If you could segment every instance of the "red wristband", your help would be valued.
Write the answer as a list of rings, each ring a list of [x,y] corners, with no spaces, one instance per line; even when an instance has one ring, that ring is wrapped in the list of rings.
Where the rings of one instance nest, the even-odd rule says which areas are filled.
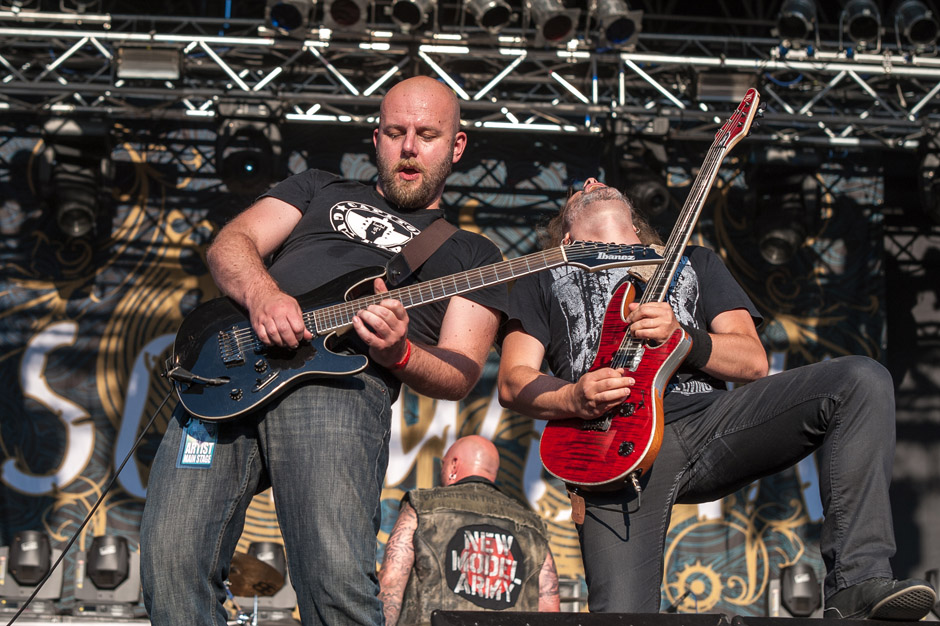
[[[409,339],[406,338],[406,351],[402,359],[390,367],[391,370],[400,370],[404,368],[407,364],[409,362],[412,351],[412,344]]]

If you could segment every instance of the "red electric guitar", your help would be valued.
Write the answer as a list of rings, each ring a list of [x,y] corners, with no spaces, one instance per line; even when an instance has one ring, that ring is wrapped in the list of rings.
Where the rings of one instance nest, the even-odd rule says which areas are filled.
[[[635,297],[634,285],[627,282],[615,292],[606,310],[597,355],[589,371],[605,367],[627,368],[636,382],[627,401],[594,421],[577,418],[548,421],[541,437],[540,456],[546,471],[572,486],[599,489],[615,488],[649,470],[659,450],[663,435],[663,396],[665,387],[690,350],[692,341],[681,327],[662,345],[653,346],[628,335],[624,320]],[[758,111],[759,95],[755,89],[749,89],[739,106],[717,133],[663,253],[664,262],[658,267],[646,287],[640,303],[665,301],[683,254],[724,155],[747,134]]]

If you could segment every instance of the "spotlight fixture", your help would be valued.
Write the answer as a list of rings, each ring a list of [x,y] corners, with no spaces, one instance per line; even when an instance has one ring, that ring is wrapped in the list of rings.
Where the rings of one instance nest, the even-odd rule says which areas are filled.
[[[430,12],[436,5],[435,0],[393,0],[391,7],[391,18],[399,27],[403,32],[407,33],[421,25],[426,21]]]
[[[329,28],[333,29],[361,31],[367,18],[368,10],[367,0],[327,0],[324,5],[324,24]]]
[[[670,195],[668,189],[662,180],[655,178],[650,174],[627,184],[625,195],[630,199],[634,206],[638,210],[651,221],[657,221],[668,211],[670,204]]]
[[[132,616],[134,607],[140,598],[139,551],[131,551],[126,537],[113,535],[104,535],[94,537],[87,551],[78,557],[76,564],[75,599],[78,604],[77,611],[83,614],[90,615],[98,613],[110,616]]]
[[[762,172],[760,185],[756,192],[757,213],[755,223],[756,235],[761,256],[771,265],[782,265],[788,263],[805,243],[809,227],[809,218],[816,203],[812,195],[818,192],[814,176],[804,171],[788,171],[777,168],[767,168]]]
[[[479,26],[494,35],[498,32],[510,22],[513,16],[511,6],[504,0],[467,0],[465,7],[466,11],[470,12]]]
[[[895,28],[898,39],[898,45],[901,46],[901,39],[918,48],[932,47],[936,42],[940,28],[937,20],[932,11],[920,0],[902,0],[895,9],[894,18]]]
[[[55,118],[44,124],[43,137],[46,148],[43,158],[48,165],[41,178],[44,183],[44,190],[54,209],[55,220],[60,230],[71,238],[79,238],[94,234],[99,218],[103,216],[102,207],[104,196],[101,192],[110,174],[110,147],[109,128],[99,121]]]
[[[780,567],[778,576],[769,580],[767,597],[769,617],[822,617],[822,590],[814,569],[802,560],[793,564]]]
[[[940,224],[940,149],[933,142],[929,142],[921,158],[918,168],[918,179],[921,204],[922,209],[936,222]]]
[[[874,0],[848,0],[845,5],[840,15],[840,40],[843,33],[860,47],[880,49],[881,27],[881,18],[879,10]]]
[[[783,40],[792,43],[799,43],[809,40],[812,34],[816,29],[817,10],[814,0],[785,0],[779,12],[777,19],[777,34]]]
[[[283,35],[292,36],[303,36],[313,6],[311,0],[267,0],[265,15],[265,22],[268,27]]]
[[[526,5],[532,23],[536,30],[536,44],[563,44],[568,41],[577,21],[578,9],[567,9],[561,0],[527,0]]]
[[[11,545],[0,547],[0,615],[16,610],[19,603],[27,600],[36,592],[35,598],[30,605],[30,610],[37,614],[55,614],[54,601],[60,599],[63,579],[61,567],[50,572],[51,564],[61,556],[63,551],[51,548],[48,536],[40,531],[27,530],[15,533]],[[48,579],[37,592],[36,587],[49,575]]]
[[[277,174],[280,151],[280,132],[277,126],[269,123],[234,119],[224,121],[217,138],[216,155],[216,167],[220,178],[232,192],[240,194],[256,195],[267,189]]]
[[[69,13],[88,14],[99,13],[101,10],[101,0],[60,0],[60,9],[62,12]]]
[[[596,20],[601,41],[606,47],[621,48],[633,45],[641,29],[643,11],[630,11],[628,4],[623,0],[596,0]]]
[[[799,561],[791,566],[781,567],[781,602],[790,614],[796,617],[810,617],[821,605],[821,588],[813,568],[805,562]]]
[[[116,67],[116,76],[120,79],[167,80],[176,80],[180,79],[181,61],[180,49],[174,48],[132,47],[119,47],[117,51]]]

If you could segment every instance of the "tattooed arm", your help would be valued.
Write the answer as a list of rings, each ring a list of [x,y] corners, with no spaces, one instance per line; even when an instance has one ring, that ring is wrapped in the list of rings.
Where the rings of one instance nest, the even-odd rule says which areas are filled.
[[[417,525],[417,516],[413,507],[406,502],[402,504],[397,520],[386,544],[384,560],[379,575],[380,588],[379,597],[382,602],[386,625],[395,626],[399,620],[405,588],[415,559],[413,538]],[[557,594],[557,578],[556,580],[556,596]]]
[[[560,609],[560,598],[557,574],[554,561],[551,552],[549,551],[541,568],[539,578],[539,597],[538,610],[541,612],[558,612]]]

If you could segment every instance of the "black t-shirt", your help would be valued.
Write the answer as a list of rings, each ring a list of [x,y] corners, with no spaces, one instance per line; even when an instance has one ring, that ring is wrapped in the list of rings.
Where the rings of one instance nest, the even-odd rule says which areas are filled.
[[[510,294],[510,319],[518,320],[526,333],[540,341],[546,348],[546,360],[553,375],[570,382],[576,381],[591,368],[597,353],[605,312],[615,290],[627,280],[632,280],[641,295],[643,283],[630,277],[626,267],[594,272],[564,266],[518,279]],[[725,311],[745,308],[759,325],[762,319],[755,306],[712,250],[698,246],[688,246],[667,297],[680,323],[705,330],[716,316]],[[694,369],[682,366],[666,387],[664,401],[665,421],[670,422],[690,414],[708,405],[714,399],[713,392],[727,389],[725,383]]]
[[[307,170],[283,181],[264,194],[284,201],[296,207],[302,214],[300,221],[270,260],[268,271],[286,293],[299,296],[338,279],[352,271],[373,266],[379,270],[413,238],[444,213],[440,210],[402,210],[392,205],[372,187],[319,170]],[[458,230],[418,269],[412,282],[445,276],[502,261],[502,255],[494,244],[479,234]],[[436,302],[409,309],[409,338],[431,345],[436,344],[448,300]],[[506,285],[493,285],[461,296],[505,314],[508,310]]]

